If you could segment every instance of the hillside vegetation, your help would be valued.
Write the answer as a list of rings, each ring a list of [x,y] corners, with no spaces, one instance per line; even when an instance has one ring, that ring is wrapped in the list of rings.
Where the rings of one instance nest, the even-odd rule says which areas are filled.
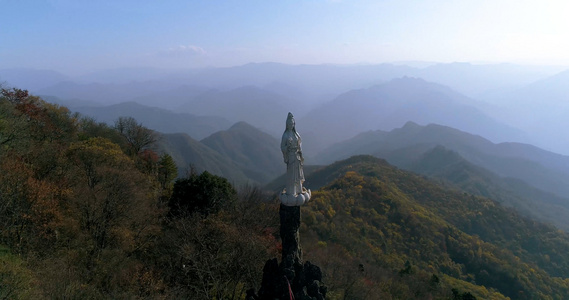
[[[530,145],[517,143],[505,143],[495,144],[481,137],[449,127],[433,124],[422,126],[409,121],[405,126],[388,132],[382,131],[365,132],[349,140],[334,145],[317,156],[320,163],[326,163],[360,154],[369,154],[385,159],[390,163],[404,169],[430,176],[466,192],[491,198],[505,205],[514,207],[528,216],[543,222],[550,222],[563,229],[569,228],[569,200],[567,196],[569,192],[569,157],[546,151]]]
[[[67,108],[47,103],[21,90],[3,90],[0,99],[0,295],[2,299],[188,299],[245,299],[246,289],[260,286],[263,264],[270,258],[280,256],[281,247],[278,234],[278,202],[275,196],[250,187],[237,189],[224,177],[190,169],[184,177],[176,179],[178,173],[172,156],[155,152],[151,148],[158,138],[157,134],[131,118],[119,118],[113,127],[70,113]],[[397,169],[384,161],[370,156],[357,156],[313,171],[307,178],[307,187],[313,189],[313,200],[302,208],[301,242],[305,259],[322,266],[329,299],[522,299],[567,299],[569,293],[569,236],[555,227],[527,219],[489,199],[446,188],[418,175]]]
[[[441,282],[457,286],[483,299],[500,298],[500,294],[515,299],[566,299],[569,295],[568,265],[569,236],[556,228],[527,219],[489,199],[445,189],[421,177],[390,166],[384,161],[370,156],[359,156],[335,163],[311,174],[311,182],[325,182],[334,177],[333,181],[314,194],[314,202],[303,210],[302,228],[306,257],[324,267],[334,285],[343,286],[343,294],[353,292],[350,284],[358,284],[358,291],[377,296],[378,299],[390,298],[407,299],[413,298],[426,299],[437,293],[429,289]],[[412,276],[403,290],[393,290],[393,281],[405,281],[405,276]],[[353,268],[349,279],[335,274],[337,268]]]
[[[174,183],[178,171],[171,156],[158,154],[149,149],[156,137],[154,132],[142,126],[131,118],[118,119],[115,128],[72,114],[64,107],[50,104],[21,90],[2,90],[0,100],[0,299],[170,299],[175,298],[210,299],[239,299],[245,296],[245,290],[260,281],[260,271],[265,260],[276,254],[275,227],[276,206],[263,203],[264,195],[257,190],[247,188],[238,194],[226,179],[209,173],[190,173],[187,178],[207,190]],[[187,206],[181,210],[169,200],[172,194],[185,192],[187,202],[206,194],[205,207]],[[231,200],[226,197],[212,199],[210,195],[234,195]]]
[[[178,166],[180,175],[184,176],[191,168],[201,171],[207,170],[214,174],[225,177],[238,186],[246,184],[253,185],[266,183],[284,172],[285,168],[280,150],[280,144],[275,138],[244,122],[238,122],[226,130],[219,131],[199,141],[184,133],[162,134],[155,146],[158,151],[170,154]]]
[[[493,199],[505,206],[513,208],[522,214],[545,223],[550,223],[566,231],[569,230],[569,199],[563,198],[551,193],[536,188],[519,179],[507,177],[505,178],[469,162],[457,153],[440,146],[426,152],[418,159],[407,164],[405,168],[430,177],[437,180],[441,184],[456,188],[468,193]]]
[[[227,130],[217,132],[202,140],[201,142],[220,153],[232,159],[248,177],[257,182],[264,183],[273,179],[284,172],[286,168],[282,158],[282,154],[280,150],[280,142],[275,138],[244,122],[238,122]]]

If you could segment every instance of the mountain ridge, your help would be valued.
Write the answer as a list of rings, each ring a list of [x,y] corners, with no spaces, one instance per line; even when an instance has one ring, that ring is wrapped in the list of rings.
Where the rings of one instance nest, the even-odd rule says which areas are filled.
[[[184,177],[192,171],[200,172],[207,171],[213,174],[227,178],[237,186],[247,184],[250,180],[235,162],[226,156],[210,148],[206,145],[196,140],[184,133],[171,133],[169,134],[162,134],[155,148],[160,153],[166,153],[172,156],[178,168],[178,177]]]
[[[316,152],[334,142],[352,137],[364,131],[373,130],[391,130],[399,127],[409,121],[422,124],[436,123],[475,133],[494,141],[526,140],[524,134],[489,117],[470,104],[472,100],[458,93],[447,87],[420,79],[407,77],[395,79],[388,82],[365,89],[353,90],[340,95],[333,100],[310,112],[300,121],[319,137],[320,149],[311,149],[311,152]]]
[[[128,116],[134,118],[145,126],[153,130],[166,133],[175,133],[184,132],[196,139],[201,139],[215,132],[228,128],[232,124],[228,121],[221,117],[209,116],[199,116],[186,113],[175,112],[161,108],[148,106],[133,102],[125,102],[101,107],[80,107],[72,108],[72,110],[88,116],[94,117],[98,121],[113,124],[115,120],[122,116]]]
[[[315,156],[316,163],[324,164],[358,154],[369,154],[386,159],[391,163],[402,168],[410,168],[410,163],[418,159],[428,151],[440,145],[457,153],[469,163],[487,170],[501,178],[511,178],[523,181],[530,186],[543,192],[553,194],[563,199],[569,194],[569,171],[566,167],[569,157],[553,153],[523,144],[509,143],[502,145],[493,143],[481,137],[446,126],[433,124],[426,126],[421,126],[414,123],[407,123],[404,127],[387,132],[383,131],[367,132],[362,135],[335,145]],[[512,148],[518,149],[513,152]]]
[[[273,179],[284,172],[285,168],[282,162],[282,155],[280,151],[280,142],[272,136],[243,121],[236,123],[226,130],[217,132],[199,141],[217,152],[230,158],[238,165],[249,178],[261,183],[265,183]]]
[[[334,163],[308,175],[312,182],[328,182],[318,191],[313,192],[314,197],[303,213],[303,223],[307,223],[301,234],[315,244],[326,242],[328,247],[339,247],[348,253],[344,258],[354,264],[360,263],[380,273],[376,266],[389,266],[400,269],[399,275],[404,276],[409,269],[415,267],[416,272],[431,272],[469,282],[497,291],[506,296],[518,299],[532,299],[548,297],[561,300],[569,294],[569,288],[562,279],[569,265],[558,254],[569,250],[569,236],[554,227],[525,218],[489,199],[442,188],[428,179],[391,166],[383,160],[369,156],[355,156],[348,159]],[[310,259],[323,264],[327,258],[319,248],[311,245]],[[483,295],[477,294],[484,299],[490,298],[489,294]],[[370,280],[373,272],[364,274]]]

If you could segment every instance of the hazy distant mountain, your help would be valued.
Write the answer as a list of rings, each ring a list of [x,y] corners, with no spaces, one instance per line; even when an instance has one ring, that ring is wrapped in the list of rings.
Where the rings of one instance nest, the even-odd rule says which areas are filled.
[[[202,140],[201,143],[232,159],[248,177],[253,179],[258,182],[265,183],[280,175],[286,171],[286,167],[283,161],[282,154],[280,150],[280,142],[272,136],[244,122],[239,122],[227,130],[217,132]]]
[[[98,82],[90,83],[80,83],[65,81],[39,90],[40,94],[59,98],[70,106],[79,106],[74,102],[89,102],[95,105],[106,105],[132,101],[145,105],[155,106],[163,108],[174,109],[190,101],[195,97],[212,89],[207,87],[187,84],[175,84],[171,82],[155,81],[143,81],[120,83],[102,83]]]
[[[65,100],[70,99],[76,99],[98,103],[102,105],[106,105],[119,103],[129,101],[134,98],[143,96],[160,91],[165,91],[174,88],[171,84],[162,82],[133,82],[121,84],[109,83],[88,83],[82,84],[66,81],[41,89],[36,92],[41,95],[54,96]]]
[[[88,73],[80,76],[76,78],[77,81],[83,83],[106,83],[121,84],[135,82],[139,82],[156,81],[169,74],[172,72],[171,70],[145,67],[134,68],[124,68],[101,70]]]
[[[247,86],[227,91],[210,91],[197,96],[192,101],[187,103],[180,107],[180,111],[186,112],[197,115],[209,115],[222,117],[233,122],[245,121],[254,126],[272,134],[276,135],[284,129],[286,116],[292,106],[294,109],[294,101],[256,87],[251,86]]]
[[[0,82],[6,82],[8,86],[28,90],[34,93],[41,89],[70,79],[68,77],[58,72],[50,70],[40,70],[19,68],[17,69],[0,69]]]
[[[525,66],[510,64],[482,64],[460,63],[438,63],[416,71],[415,75],[429,81],[436,82],[450,87],[459,92],[472,97],[477,97],[481,95],[492,91],[515,87],[519,87],[547,77],[560,71],[560,67]]]
[[[340,93],[350,89],[366,87],[395,77],[399,77],[411,72],[413,68],[389,64],[373,65],[331,65],[327,64],[315,65],[290,65],[270,62],[268,63],[252,63],[240,66],[225,68],[214,68],[201,71],[190,79],[194,84],[230,88],[235,88],[246,85],[264,86],[276,82],[309,89],[316,93],[320,93],[324,90],[333,93]]]
[[[64,100],[77,99],[96,102],[108,105],[128,101],[136,101],[143,104],[172,108],[174,103],[178,105],[195,95],[178,94],[175,90],[183,86],[198,86],[226,91],[246,86],[255,86],[294,101],[291,108],[286,108],[295,111],[299,117],[312,108],[350,90],[366,88],[404,76],[420,77],[433,82],[441,83],[469,96],[476,96],[496,90],[518,87],[554,74],[559,68],[534,67],[504,64],[477,65],[465,63],[437,64],[424,67],[388,64],[370,65],[291,65],[276,63],[253,63],[235,67],[175,70],[152,68],[125,68],[102,70],[71,78],[43,71],[28,70],[14,79],[19,87],[44,95],[55,96]],[[10,76],[0,72],[0,80],[12,81]],[[165,91],[177,101],[170,101],[165,97],[159,97]],[[478,108],[484,103],[476,103]]]
[[[443,146],[458,153],[471,163],[489,170],[502,177],[510,177],[522,180],[534,187],[550,192],[562,197],[569,194],[569,157],[550,152],[528,145],[516,143],[509,143],[495,144],[479,136],[473,135],[450,127],[432,124],[427,126],[421,126],[411,122],[400,128],[388,132],[382,131],[368,132],[332,146],[315,157],[317,163],[327,163],[358,154],[370,154],[387,159],[391,163],[403,167],[410,162],[416,160],[427,151],[438,145]]]
[[[464,63],[424,64],[415,64],[339,65],[326,64],[314,65],[292,65],[269,62],[265,63],[252,63],[239,66],[222,68],[188,69],[179,70],[152,68],[122,68],[101,70],[70,78],[52,71],[42,71],[21,69],[15,70],[0,70],[0,80],[12,81],[14,76],[25,81],[14,80],[20,87],[35,91],[55,84],[62,81],[72,81],[83,84],[95,83],[120,85],[137,82],[160,82],[173,88],[183,85],[200,85],[225,90],[251,85],[260,87],[279,93],[278,88],[273,90],[270,86],[275,84],[291,87],[289,97],[301,97],[305,100],[314,101],[323,96],[333,97],[348,90],[364,88],[399,77],[406,76],[420,77],[449,86],[462,93],[471,96],[476,96],[496,90],[521,86],[548,77],[562,70],[558,67],[526,66],[507,64],[476,64]]]
[[[523,141],[524,137],[522,132],[507,126],[489,117],[469,104],[472,100],[446,87],[420,79],[404,77],[366,89],[353,90],[343,94],[319,108],[312,111],[302,120],[303,128],[309,128],[319,139],[320,147],[348,138],[352,137],[361,132],[374,129],[389,130],[402,126],[409,120],[421,124],[438,123],[481,135],[495,141]]]
[[[76,107],[91,107],[100,106],[100,104],[95,102],[85,100],[77,99],[62,99],[58,97],[54,96],[44,95],[40,95],[41,98],[46,101],[52,103],[67,107],[68,108],[72,110]]]
[[[446,85],[462,93],[473,96],[492,90],[515,86],[521,86],[552,75],[562,70],[558,67],[526,66],[510,64],[486,64],[450,63],[430,64],[426,67],[410,66],[403,64],[352,65],[334,65],[330,64],[312,65],[291,65],[276,63],[253,63],[245,65],[227,68],[215,68],[207,69],[187,77],[187,81],[202,85],[234,88],[245,85],[264,86],[273,82],[279,82],[300,88],[306,88],[318,94],[338,94],[348,90],[368,87],[395,78],[405,76],[419,77]]]
[[[72,108],[73,111],[79,112],[85,115],[94,117],[98,121],[113,124],[115,120],[122,116],[129,116],[134,118],[145,126],[153,130],[165,133],[175,133],[182,132],[187,134],[196,139],[202,139],[217,131],[227,129],[232,123],[221,117],[205,116],[200,116],[184,113],[177,113],[167,110],[159,108],[146,106],[132,102],[126,102],[114,105],[101,107],[82,107]]]
[[[436,64],[425,67],[414,64],[410,66],[389,64],[369,65],[291,65],[275,63],[253,63],[235,67],[175,70],[151,68],[123,68],[99,71],[77,77],[67,77],[53,71],[19,70],[0,71],[0,80],[43,96],[58,97],[65,105],[72,106],[77,101],[107,105],[130,101],[135,101],[141,104],[173,109],[192,101],[206,90],[215,89],[221,94],[250,85],[272,94],[284,111],[292,111],[299,119],[320,105],[343,96],[348,91],[361,89],[372,90],[377,86],[382,86],[394,78],[405,76],[419,77],[429,81],[443,84],[461,93],[490,103],[468,99],[468,110],[463,106],[457,114],[456,109],[441,103],[409,102],[395,95],[390,100],[404,104],[398,110],[376,117],[372,127],[359,128],[350,133],[352,136],[364,130],[391,129],[402,125],[410,120],[424,124],[435,122],[480,134],[494,141],[514,140],[531,142],[545,148],[569,154],[569,140],[564,137],[561,130],[550,130],[554,128],[569,126],[564,113],[569,109],[560,102],[567,103],[567,74],[562,73],[546,79],[562,69],[558,67],[524,66],[507,64],[476,64],[462,63]],[[276,136],[282,127],[265,119],[234,118],[221,115],[233,122],[246,121]],[[304,132],[313,138],[315,149],[337,140],[322,136],[316,131]],[[520,129],[530,135],[520,137],[521,132],[511,134],[511,130],[480,117],[480,111],[500,122]],[[463,119],[467,123],[473,120],[481,119],[476,126],[460,126]],[[376,127],[378,122],[385,124],[396,123],[387,127]],[[255,118],[261,115],[254,110],[249,112]],[[423,100],[434,101],[423,94]],[[452,122],[444,122],[453,118],[459,119]],[[436,105],[443,105],[443,109],[438,109]],[[364,117],[361,122],[369,123]]]
[[[486,95],[484,100],[512,106],[518,105],[525,106],[534,104],[534,108],[540,108],[546,103],[569,106],[565,100],[569,97],[569,88],[568,84],[569,80],[569,69],[550,76],[544,77],[530,83],[520,86],[515,89],[511,89],[504,91]]]
[[[201,172],[205,170],[213,174],[228,178],[231,182],[238,185],[245,184],[250,181],[248,178],[232,160],[226,156],[221,154],[196,140],[183,133],[177,133],[173,134],[162,134],[157,144],[157,150],[162,153],[167,153],[172,156],[178,167],[179,176],[185,176],[192,166],[197,172]]]
[[[565,131],[559,129],[569,127],[569,118],[566,117],[569,110],[569,70],[567,70],[545,79],[527,85],[521,88],[504,92],[487,95],[484,100],[495,104],[501,108],[499,109],[488,111],[497,117],[529,133],[535,144],[560,153],[569,154],[569,140],[566,136]]]
[[[132,98],[131,101],[141,104],[151,106],[156,106],[173,110],[177,110],[181,106],[189,102],[193,101],[195,97],[204,93],[213,91],[211,88],[193,85],[183,85],[170,90],[169,90],[150,93],[143,96]]]

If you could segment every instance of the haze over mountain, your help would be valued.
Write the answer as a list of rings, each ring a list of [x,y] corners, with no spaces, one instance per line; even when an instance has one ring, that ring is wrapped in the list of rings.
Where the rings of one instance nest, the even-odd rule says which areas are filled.
[[[106,105],[129,101],[175,110],[182,108],[186,111],[200,101],[212,113],[217,111],[223,117],[233,122],[246,121],[277,136],[281,128],[269,118],[262,119],[255,110],[229,117],[227,107],[257,99],[255,105],[267,112],[279,107],[300,117],[312,110],[317,110],[339,96],[351,90],[367,89],[406,76],[421,78],[433,83],[443,84],[468,97],[461,96],[463,104],[473,107],[498,121],[521,131],[509,130],[504,131],[488,122],[475,116],[479,112],[470,112],[478,125],[459,126],[456,122],[448,123],[434,119],[422,122],[430,116],[422,116],[417,109],[401,110],[400,114],[388,117],[393,119],[402,118],[394,127],[400,126],[407,121],[413,121],[423,124],[434,122],[448,125],[482,135],[495,141],[526,141],[557,152],[569,153],[569,146],[557,132],[549,130],[552,125],[565,124],[562,113],[565,109],[561,103],[565,100],[563,72],[548,79],[564,67],[525,66],[510,64],[476,64],[462,63],[436,64],[425,67],[415,67],[389,64],[367,65],[291,65],[275,63],[253,63],[235,67],[177,70],[150,68],[122,68],[73,77],[52,76],[48,73],[31,70],[19,70],[18,74],[0,71],[0,78],[8,83],[30,84],[30,90],[49,98],[53,96],[60,98],[59,102],[69,106]],[[364,130],[391,129],[392,127],[380,127],[352,128],[352,136]],[[209,99],[208,97],[226,98],[228,102]],[[35,80],[38,84],[22,81],[25,77]],[[456,115],[447,111],[447,119]],[[206,101],[213,101],[214,105],[206,105]],[[393,121],[383,117],[385,123]],[[258,101],[265,97],[268,101]],[[497,128],[491,130],[483,126]],[[456,116],[461,121],[462,115]]]
[[[86,73],[75,77],[75,81],[79,83],[90,83],[113,84],[126,84],[134,82],[152,82],[161,81],[165,83],[168,81],[163,78],[173,73],[173,70],[161,68],[143,67],[130,67],[128,68],[121,68],[103,69],[96,71]],[[174,85],[178,85],[177,81]]]
[[[23,68],[16,68],[12,69],[0,69],[0,82],[3,82],[11,86],[29,90],[35,92],[43,88],[49,87],[62,82],[70,80],[69,77],[59,72],[51,70],[46,70]]]
[[[408,123],[403,127],[389,132],[381,131],[376,131],[364,133],[351,139],[337,144],[314,157],[320,163],[324,163],[358,154],[372,154],[387,159],[392,163],[399,166],[419,157],[426,151],[436,146],[441,145],[458,153],[463,157],[474,164],[485,168],[501,176],[518,178],[535,187],[564,197],[569,194],[569,157],[542,150],[526,144],[510,143],[495,144],[481,137],[444,126],[432,124],[425,126],[421,126],[414,123]]]
[[[200,95],[209,92],[215,92],[211,89],[203,86],[187,85],[182,85],[175,88],[164,91],[159,91],[132,98],[131,102],[134,102],[149,106],[156,106],[179,112],[180,112],[180,107],[191,101]],[[193,114],[199,114],[195,112],[189,112]]]
[[[12,70],[0,70],[0,78],[17,87],[27,86],[32,92],[39,92],[43,88],[65,81],[69,81],[84,85],[91,83],[121,85],[127,91],[128,85],[136,82],[154,84],[158,82],[171,88],[189,84],[225,90],[251,85],[266,88],[274,83],[296,88],[298,96],[315,101],[324,95],[331,96],[337,95],[348,90],[364,88],[396,78],[405,76],[416,77],[446,85],[470,97],[476,97],[493,91],[523,86],[563,71],[563,67],[546,67],[509,64],[432,63],[426,67],[412,67],[401,64],[335,65],[293,65],[277,63],[251,63],[234,67],[178,70],[153,68],[127,68],[103,70],[73,77],[61,75],[54,76],[44,71],[36,71],[32,69],[20,69],[17,74]],[[60,90],[52,89],[53,96],[62,96],[66,91],[61,86]],[[24,77],[28,77],[27,81],[20,81]],[[134,88],[131,93],[136,94]]]
[[[295,115],[304,157],[305,187],[312,190],[311,200],[303,205],[299,229],[303,259],[321,267],[306,263],[302,273],[295,263],[292,290],[301,299],[305,290],[295,284],[305,280],[309,296],[328,291],[326,299],[569,300],[569,140],[564,128],[569,128],[569,1],[472,0],[468,1],[358,0],[270,1],[132,1],[13,0],[1,1],[0,42],[0,299],[244,299],[259,287],[264,262],[285,252],[279,230],[279,194],[283,191],[285,167],[279,145],[288,111]],[[112,124],[122,116],[134,117],[116,127]]]
[[[96,82],[86,83],[78,83],[70,81],[63,81],[51,86],[46,87],[36,91],[39,95],[54,96],[65,100],[71,100],[76,99],[84,101],[88,101],[100,105],[107,105],[130,101],[132,99],[149,95],[158,92],[164,92],[176,87],[166,82],[131,82],[118,84],[116,83],[100,83]],[[153,105],[159,106],[163,99],[157,98]],[[74,103],[69,101],[70,105]]]
[[[288,111],[295,106],[296,101],[289,99],[253,86],[247,86],[227,91],[208,91],[197,96],[180,107],[177,111],[181,111],[204,116],[219,116],[234,122],[245,121],[272,134],[277,135],[284,129],[282,119],[283,113]]]
[[[319,148],[309,150],[320,150],[334,142],[351,137],[361,132],[375,129],[390,130],[401,126],[410,120],[420,124],[439,123],[484,136],[495,141],[523,141],[527,139],[522,132],[498,122],[471,105],[474,101],[446,87],[415,78],[403,77],[367,89],[353,90],[339,96],[335,99],[310,112],[302,121],[304,126],[318,137]]]
[[[150,129],[165,133],[185,133],[196,139],[201,139],[217,131],[226,129],[231,126],[231,122],[221,117],[207,116],[198,116],[186,113],[177,113],[167,110],[161,108],[145,106],[134,102],[127,102],[108,106],[96,107],[89,106],[72,108],[72,110],[94,118],[99,122],[103,122],[112,125],[119,117],[126,116],[132,117]]]
[[[518,88],[485,95],[482,99],[490,103],[495,103],[495,109],[487,112],[500,119],[525,131],[532,135],[534,141],[541,146],[556,152],[568,153],[569,145],[569,141],[561,128],[565,128],[569,127],[569,121],[566,114],[569,110],[569,69],[557,74]]]
[[[521,87],[543,79],[565,69],[560,66],[524,66],[513,64],[475,64],[460,62],[446,64],[436,64],[417,70],[414,76],[422,78],[426,80],[448,86],[459,92],[472,98],[481,99],[486,94],[498,91]]]
[[[192,298],[203,284],[216,286],[215,295],[235,295],[235,286],[255,286],[259,282],[263,261],[279,253],[278,230],[278,201],[274,194],[264,194],[261,190],[245,188],[238,193],[232,185],[257,184],[247,178],[243,168],[265,167],[252,163],[253,156],[259,156],[256,162],[279,160],[278,141],[245,123],[239,123],[200,142],[183,133],[163,134],[155,146],[138,148],[135,142],[138,132],[151,133],[138,124],[130,124],[137,132],[122,131],[75,115],[63,107],[53,105],[19,90],[1,90],[0,102],[1,127],[0,142],[5,151],[0,151],[0,191],[4,201],[0,211],[0,220],[6,230],[0,231],[0,296],[24,298],[56,298],[62,294],[74,298],[136,298],[140,296],[141,277],[149,276],[143,268],[152,270],[151,288],[143,293],[151,298]],[[320,265],[330,293],[353,299],[372,295],[384,298],[467,299],[565,299],[569,294],[569,284],[565,278],[569,270],[569,235],[564,231],[535,219],[563,216],[567,210],[566,201],[511,180],[503,179],[467,162],[454,152],[436,146],[409,164],[435,180],[393,167],[384,160],[370,156],[355,156],[312,171],[306,167],[306,186],[313,189],[311,201],[303,207],[300,231],[304,258]],[[187,209],[171,201],[183,188],[189,201],[205,198],[207,211]],[[183,166],[225,175],[227,179],[206,172],[175,181],[173,156],[185,174]],[[83,272],[61,274],[61,268],[87,270],[96,266],[96,275]],[[189,180],[198,180],[190,190],[181,186]],[[199,279],[201,274],[219,274],[211,278]],[[200,298],[217,298],[205,291]],[[253,275],[239,282],[243,272]],[[540,151],[519,151],[531,156]],[[411,130],[410,136],[421,134],[421,130]],[[117,281],[107,279],[123,273]],[[37,258],[38,252],[50,259]],[[500,201],[515,208],[504,207]],[[559,222],[566,225],[568,217]]]

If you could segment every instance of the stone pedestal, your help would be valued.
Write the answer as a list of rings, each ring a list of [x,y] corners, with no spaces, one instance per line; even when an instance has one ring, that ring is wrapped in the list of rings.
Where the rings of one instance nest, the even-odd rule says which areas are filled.
[[[280,232],[282,241],[282,257],[280,265],[275,257],[267,261],[263,269],[263,277],[260,289],[258,295],[252,291],[248,291],[248,300],[267,300],[282,299],[291,300],[291,295],[298,300],[324,300],[326,294],[327,288],[321,284],[322,277],[322,273],[319,267],[307,261],[303,263],[299,237],[300,217],[300,206],[288,206],[281,204],[279,213],[281,224]]]
[[[280,216],[280,232],[282,243],[282,257],[281,262],[286,262],[287,266],[285,267],[291,267],[295,263],[300,263],[302,260],[302,251],[300,245],[299,229],[300,225],[300,206],[288,206],[281,204],[279,212]]]

